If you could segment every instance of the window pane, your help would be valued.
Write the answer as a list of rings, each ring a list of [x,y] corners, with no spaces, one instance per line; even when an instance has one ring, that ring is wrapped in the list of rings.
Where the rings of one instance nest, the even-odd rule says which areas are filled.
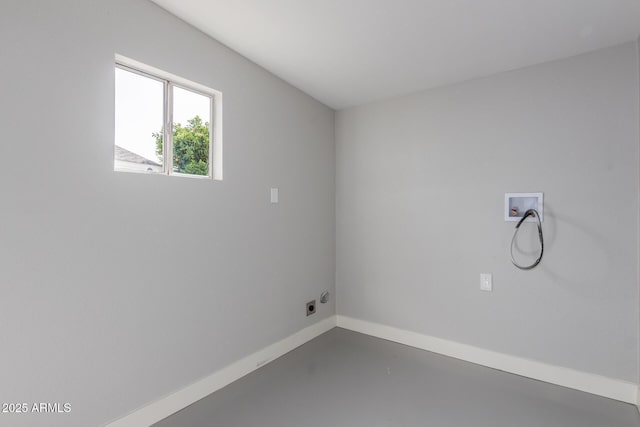
[[[160,81],[118,68],[115,69],[115,86],[116,90],[115,105],[115,152],[114,165],[116,170],[158,173],[163,173],[162,139],[163,135],[164,111],[164,83]]]
[[[173,120],[174,124],[173,135],[173,172],[205,176],[209,175],[209,144],[211,108],[211,98],[179,87],[173,87]]]

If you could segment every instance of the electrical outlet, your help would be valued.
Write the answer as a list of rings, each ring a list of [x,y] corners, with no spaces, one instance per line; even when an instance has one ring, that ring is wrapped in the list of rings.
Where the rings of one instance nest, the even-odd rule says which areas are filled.
[[[483,273],[485,274],[480,274],[480,290],[490,292],[492,291],[492,274],[488,273]]]
[[[271,188],[270,191],[270,201],[272,204],[276,204],[279,203],[279,189],[277,188]]]
[[[307,317],[312,315],[315,314],[316,310],[316,300],[315,300],[308,302],[306,305],[306,309]]]

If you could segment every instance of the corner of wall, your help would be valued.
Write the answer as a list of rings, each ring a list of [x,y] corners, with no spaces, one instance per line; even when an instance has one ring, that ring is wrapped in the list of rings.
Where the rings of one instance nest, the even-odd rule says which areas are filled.
[[[636,41],[637,60],[638,84],[638,124],[637,128],[638,134],[638,143],[640,146],[640,33]],[[638,343],[637,341],[638,353],[637,351],[638,359],[638,383],[640,384],[640,265],[637,266],[638,299],[638,331],[637,335]],[[639,384],[637,392],[636,404],[640,413],[640,386]],[[639,233],[637,237],[638,250],[637,251],[638,256],[640,256],[640,226],[639,228]],[[638,191],[640,195],[640,182],[638,182]],[[640,212],[639,214],[638,222],[640,225]],[[640,166],[640,157],[637,161]]]

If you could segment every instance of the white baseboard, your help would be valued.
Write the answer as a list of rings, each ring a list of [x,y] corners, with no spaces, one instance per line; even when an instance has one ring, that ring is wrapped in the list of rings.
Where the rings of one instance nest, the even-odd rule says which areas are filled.
[[[155,402],[149,404],[117,420],[106,425],[106,427],[147,427],[171,415],[263,366],[320,335],[336,327],[336,316],[331,316],[288,337],[238,361],[184,388]]]
[[[400,329],[344,316],[331,316],[288,337],[232,364],[176,392],[147,405],[121,418],[106,425],[105,427],[147,427],[171,415],[214,392],[237,380],[337,326],[346,329],[440,354],[507,372],[637,405],[640,411],[640,388],[637,384],[509,355]]]
[[[383,325],[338,315],[337,320],[337,326],[346,329],[440,354],[503,371],[546,382],[637,405],[640,397],[638,384],[562,367],[496,352],[472,346]]]

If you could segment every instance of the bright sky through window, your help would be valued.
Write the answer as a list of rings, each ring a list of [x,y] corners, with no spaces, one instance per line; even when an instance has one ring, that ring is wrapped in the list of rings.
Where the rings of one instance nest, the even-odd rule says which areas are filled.
[[[173,94],[174,105],[173,114],[173,119],[174,123],[179,123],[186,126],[187,121],[192,119],[197,116],[201,118],[203,123],[209,122],[210,112],[210,98],[188,90],[183,89],[179,87],[174,87]]]
[[[116,78],[115,117],[115,145],[158,163],[162,164],[162,157],[156,153],[156,143],[152,133],[159,132],[163,129],[164,86],[161,81],[147,77],[115,67]],[[186,125],[188,121],[199,115],[204,125],[210,121],[210,98],[179,87],[174,87],[173,94],[174,101],[173,122]]]
[[[222,180],[221,109],[221,93],[200,84],[123,57],[115,63],[115,124],[114,171],[174,175]]]
[[[116,87],[115,106],[115,145],[125,149],[157,163],[162,164],[162,158],[157,155],[155,139],[152,134],[161,131],[163,127],[164,86],[162,82],[131,72],[116,67],[115,83]]]

